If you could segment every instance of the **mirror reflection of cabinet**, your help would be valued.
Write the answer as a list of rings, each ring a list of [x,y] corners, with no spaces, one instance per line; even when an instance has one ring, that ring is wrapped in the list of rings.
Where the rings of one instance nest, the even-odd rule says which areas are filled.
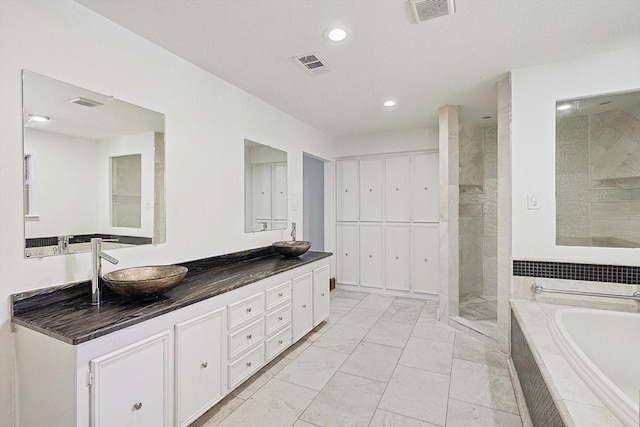
[[[287,225],[287,157],[286,152],[262,145],[245,139],[245,232],[255,232],[271,230],[286,229]]]

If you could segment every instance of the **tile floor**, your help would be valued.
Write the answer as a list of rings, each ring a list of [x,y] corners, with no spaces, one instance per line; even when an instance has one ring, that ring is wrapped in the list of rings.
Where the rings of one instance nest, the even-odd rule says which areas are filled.
[[[505,355],[436,320],[436,307],[432,302],[362,293],[337,289],[331,292],[331,314],[329,319],[264,368],[194,423],[190,427],[237,426],[281,427],[328,426],[415,426],[432,427],[437,426],[518,427],[522,425]]]

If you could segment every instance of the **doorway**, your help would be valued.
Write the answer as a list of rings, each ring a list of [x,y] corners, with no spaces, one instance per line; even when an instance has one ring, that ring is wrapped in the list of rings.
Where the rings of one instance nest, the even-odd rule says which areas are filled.
[[[310,250],[323,252],[325,249],[325,161],[304,153],[303,156],[303,233],[304,239],[312,243]]]

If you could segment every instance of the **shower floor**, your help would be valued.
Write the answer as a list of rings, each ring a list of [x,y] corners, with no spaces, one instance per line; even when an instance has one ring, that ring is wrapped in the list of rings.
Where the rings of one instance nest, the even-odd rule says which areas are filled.
[[[465,319],[476,322],[486,323],[495,326],[497,321],[497,299],[495,296],[477,295],[468,295],[460,297],[459,308],[459,316]]]

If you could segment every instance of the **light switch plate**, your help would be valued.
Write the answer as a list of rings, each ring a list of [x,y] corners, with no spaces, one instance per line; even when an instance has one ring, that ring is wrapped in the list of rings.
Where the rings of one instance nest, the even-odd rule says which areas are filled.
[[[533,210],[540,209],[539,203],[539,199],[535,193],[528,193],[527,196],[527,207],[529,210]]]

